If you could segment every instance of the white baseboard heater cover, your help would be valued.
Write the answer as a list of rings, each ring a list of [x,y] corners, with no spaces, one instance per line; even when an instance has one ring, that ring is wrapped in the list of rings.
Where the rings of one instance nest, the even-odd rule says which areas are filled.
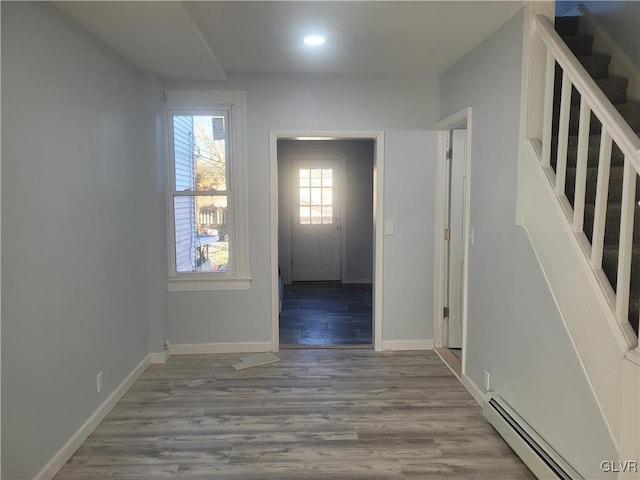
[[[494,392],[488,392],[485,397],[483,412],[485,417],[534,474],[539,479],[584,480],[581,476],[549,445],[503,400]]]

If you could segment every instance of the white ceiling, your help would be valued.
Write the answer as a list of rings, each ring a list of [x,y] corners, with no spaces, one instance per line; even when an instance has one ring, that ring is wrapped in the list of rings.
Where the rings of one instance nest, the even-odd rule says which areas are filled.
[[[163,77],[191,79],[224,79],[230,72],[290,72],[365,75],[408,73],[441,73],[499,27],[523,5],[522,1],[450,1],[297,1],[282,2],[260,1],[138,2],[97,2],[89,1],[55,2],[61,10],[141,70],[154,72]],[[323,47],[312,49],[303,45],[302,38],[307,33],[322,33],[328,40]]]

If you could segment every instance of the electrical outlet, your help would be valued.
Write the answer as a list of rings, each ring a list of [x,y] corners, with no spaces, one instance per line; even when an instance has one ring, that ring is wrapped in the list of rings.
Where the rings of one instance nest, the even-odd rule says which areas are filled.
[[[490,391],[490,374],[486,371],[484,371],[484,388],[486,392]]]
[[[103,373],[102,371],[98,373],[96,377],[96,383],[97,393],[100,394],[103,388]]]
[[[169,349],[169,344],[170,346],[169,340],[165,340],[164,343],[164,347],[165,351]]]

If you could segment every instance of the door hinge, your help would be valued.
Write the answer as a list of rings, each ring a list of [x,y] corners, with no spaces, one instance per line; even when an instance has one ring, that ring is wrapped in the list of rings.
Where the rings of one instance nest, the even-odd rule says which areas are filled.
[[[450,229],[446,228],[444,232],[444,238],[447,242],[448,241],[451,239],[451,233]]]
[[[444,307],[443,312],[443,317],[445,318],[449,318],[449,307]]]
[[[451,160],[452,158],[452,148],[450,147],[449,146],[446,150],[446,159]]]

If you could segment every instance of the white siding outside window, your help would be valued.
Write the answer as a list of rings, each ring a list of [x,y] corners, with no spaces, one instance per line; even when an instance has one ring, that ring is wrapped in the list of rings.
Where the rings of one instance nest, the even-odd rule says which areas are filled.
[[[193,190],[195,188],[194,181],[194,164],[193,153],[194,149],[193,126],[193,116],[174,116],[173,121],[175,183],[177,191]],[[196,268],[191,260],[195,254],[195,238],[193,225],[194,205],[194,197],[175,197],[175,240],[176,264],[175,269],[180,272],[189,271]]]

